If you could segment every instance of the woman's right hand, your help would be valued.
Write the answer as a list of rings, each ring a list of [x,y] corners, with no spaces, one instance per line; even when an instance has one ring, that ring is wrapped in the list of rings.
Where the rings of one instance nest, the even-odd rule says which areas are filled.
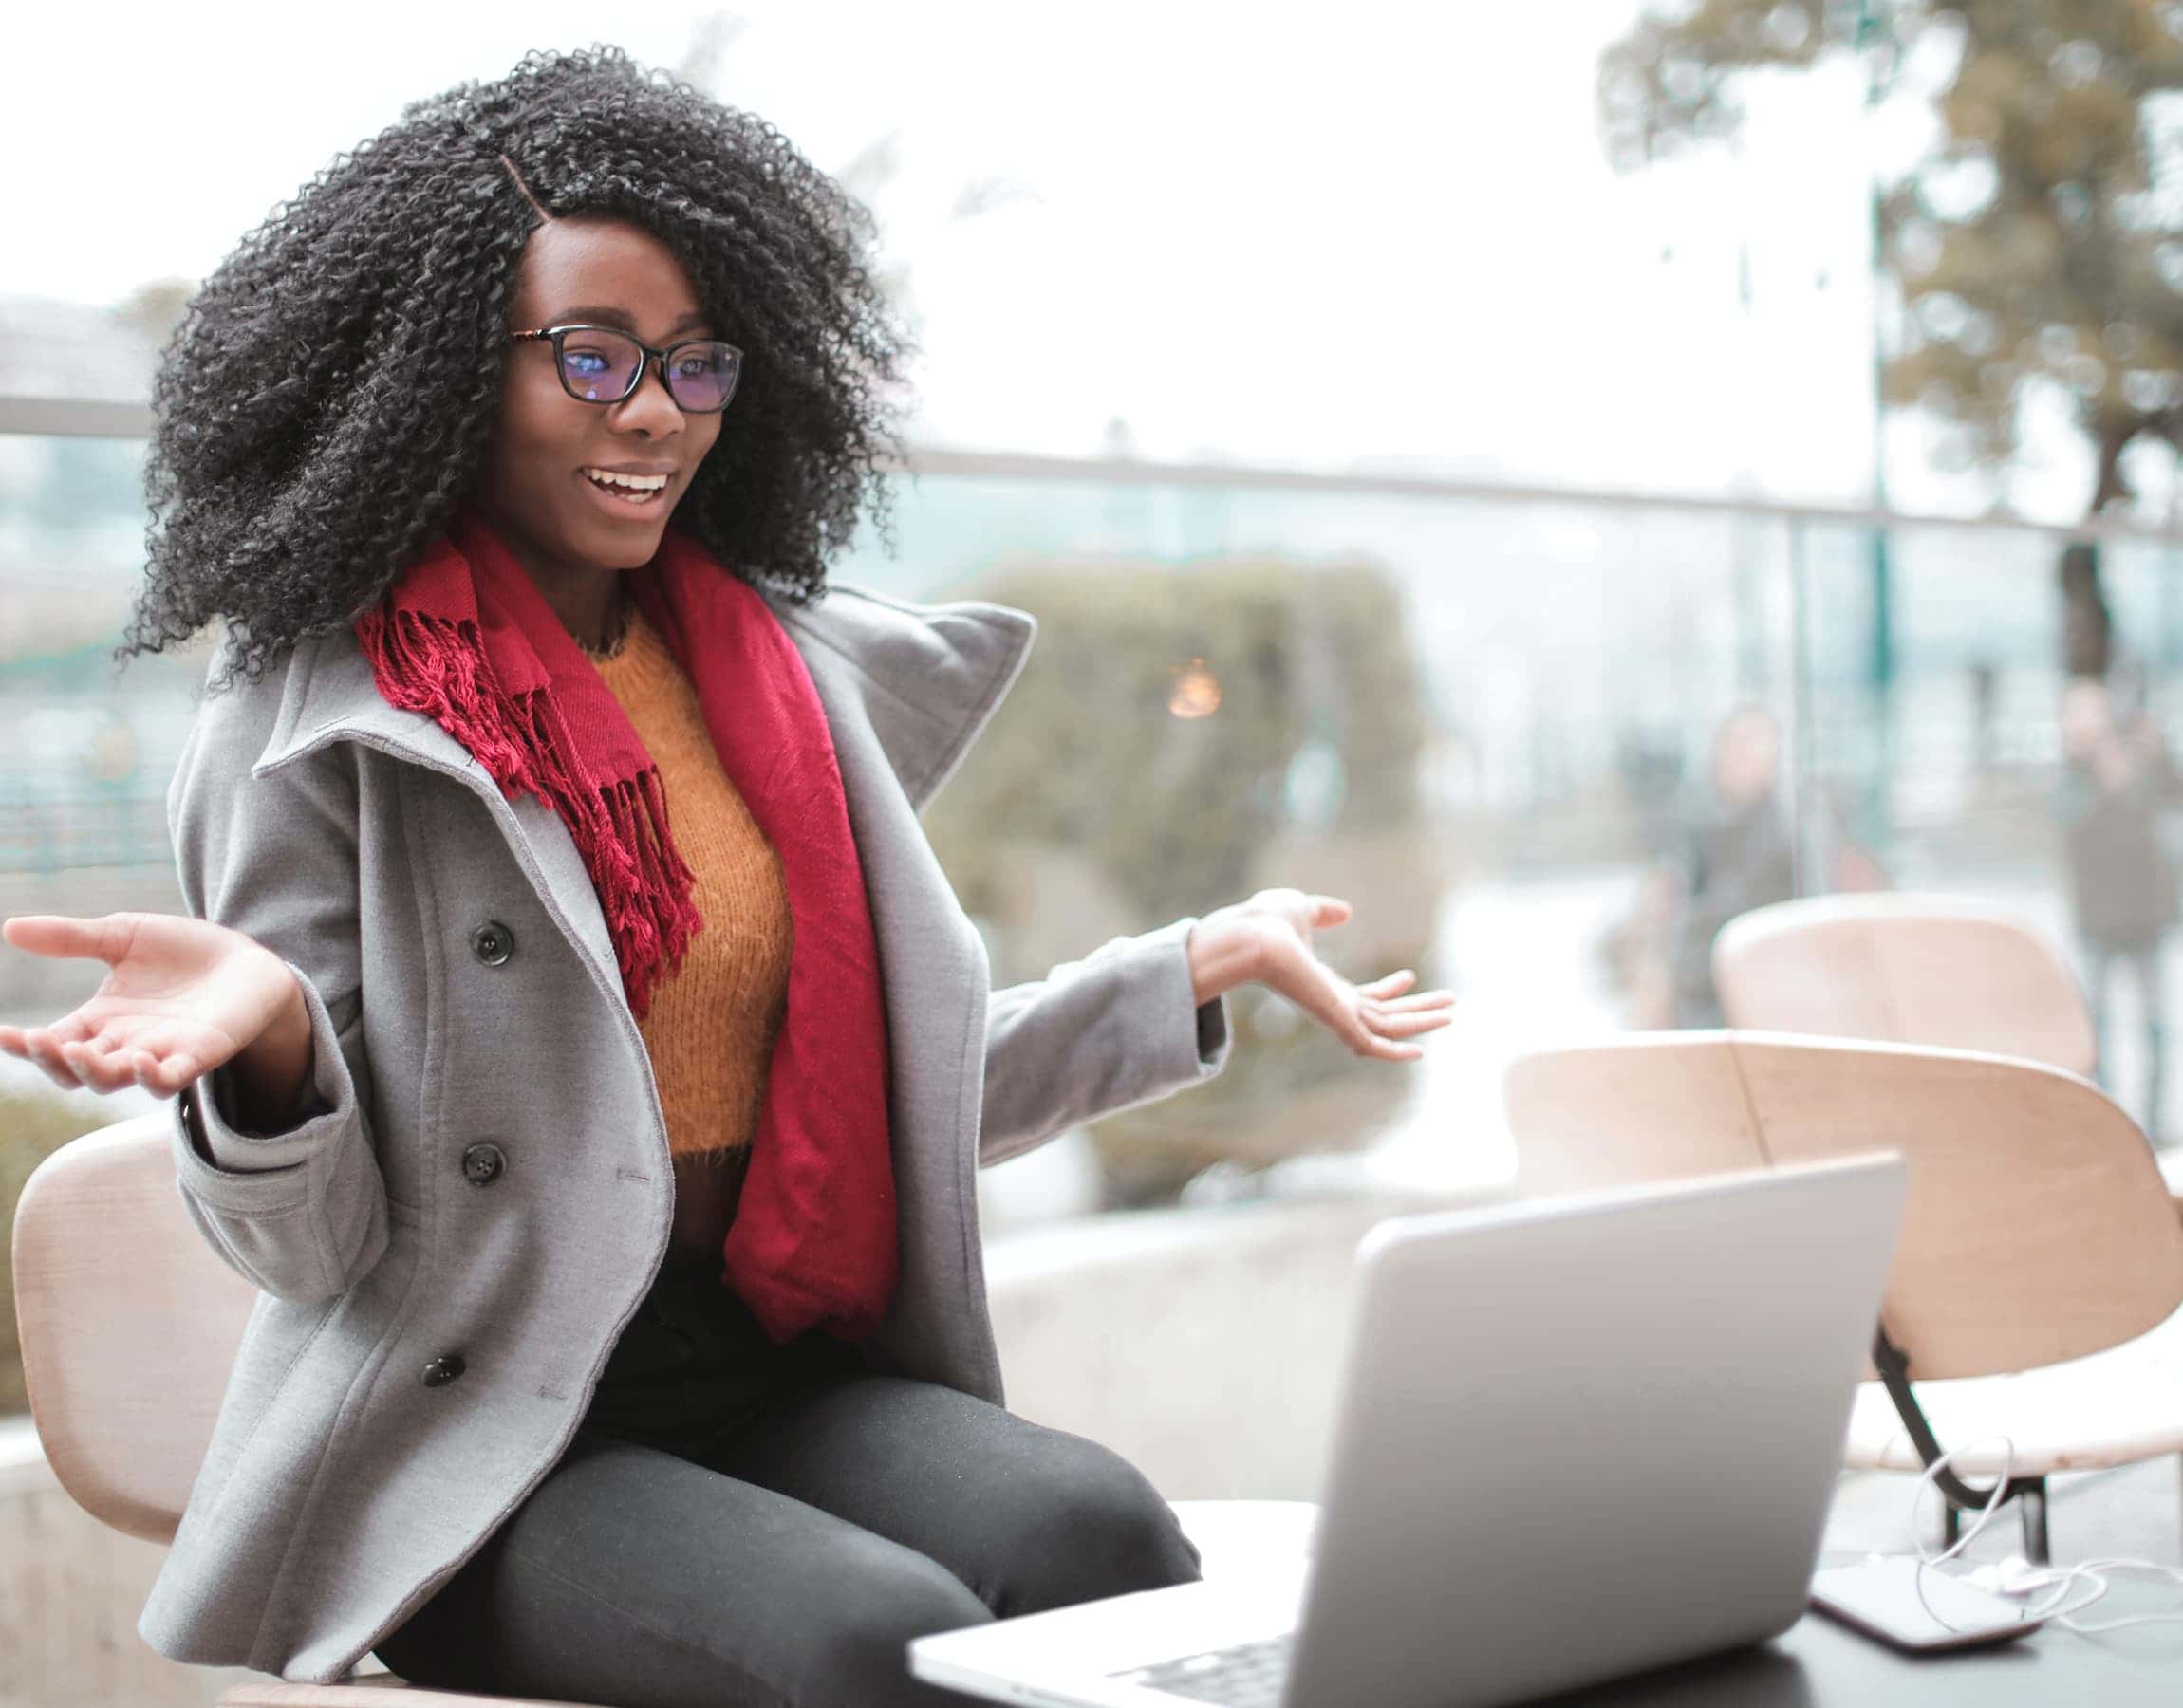
[[[270,1034],[308,1039],[308,1015],[296,976],[280,957],[243,933],[194,918],[148,912],[120,912],[90,919],[47,915],[18,915],[0,922],[0,939],[34,955],[103,959],[110,970],[97,992],[68,1014],[47,1026],[26,1029],[0,1024],[0,1049],[32,1061],[62,1089],[89,1088],[105,1094],[134,1083],[161,1097],[171,1096]]]

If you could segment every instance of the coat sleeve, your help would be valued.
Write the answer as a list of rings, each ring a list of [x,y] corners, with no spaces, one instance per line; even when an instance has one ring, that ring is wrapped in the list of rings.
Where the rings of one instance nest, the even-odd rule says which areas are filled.
[[[1080,960],[1056,965],[1045,978],[995,991],[989,1001],[979,1161],[982,1166],[1023,1153],[1075,1125],[1115,1111],[1158,1100],[1215,1076],[1225,1065],[1231,1043],[1222,998],[1196,1005],[1185,945],[1194,917],[1137,937],[1114,938]]]
[[[259,778],[250,772],[269,727],[271,677],[253,689],[236,688],[201,707],[167,793],[168,818],[182,895],[192,916],[228,926],[279,955],[296,977],[309,1015],[312,1059],[309,1096],[286,1126],[266,1131],[237,1125],[231,1071],[225,1065],[185,1086],[171,1104],[170,1140],[184,1208],[220,1258],[262,1291],[291,1302],[312,1303],[338,1295],[369,1272],[386,1249],[387,1205],[363,1091],[370,1085],[364,1053],[358,912],[358,824],[353,749],[338,743]]]

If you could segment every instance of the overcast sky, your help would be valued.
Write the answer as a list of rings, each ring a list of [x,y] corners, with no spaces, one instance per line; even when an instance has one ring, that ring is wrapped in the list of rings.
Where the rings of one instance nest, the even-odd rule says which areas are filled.
[[[1323,8],[1129,0],[1080,8],[925,0],[919,5],[742,0],[712,92],[764,115],[830,172],[892,135],[901,169],[874,200],[889,257],[907,263],[922,324],[919,437],[933,442],[1090,455],[1121,415],[1143,455],[1333,467],[1402,457],[1558,482],[1861,501],[1870,492],[1873,426],[1865,130],[1852,76],[1811,79],[1768,96],[1743,156],[1618,179],[1604,164],[1592,119],[1594,58],[1633,13],[1633,0],[1347,4]],[[10,21],[11,97],[0,109],[11,241],[0,249],[0,290],[106,303],[162,274],[197,278],[334,155],[397,120],[402,103],[465,78],[499,76],[528,48],[615,41],[646,64],[680,64],[713,8],[667,0],[646,7],[387,3],[341,25],[289,5],[39,6]],[[2083,475],[2062,442],[2055,465],[2018,489],[2028,513],[2068,515],[2080,507]],[[1903,441],[1889,463],[1897,504],[1962,507]],[[954,217],[963,185],[995,177],[1020,188],[993,213]],[[1738,296],[1738,244],[1750,248],[1750,310]]]

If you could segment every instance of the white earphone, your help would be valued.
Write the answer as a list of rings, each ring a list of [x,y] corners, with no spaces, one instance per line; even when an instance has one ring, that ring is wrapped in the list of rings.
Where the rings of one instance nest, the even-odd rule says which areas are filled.
[[[2183,1622],[2183,1611],[2149,1614],[2086,1624],[2074,1617],[2107,1594],[2109,1576],[2132,1571],[2154,1575],[2183,1588],[2183,1570],[2145,1559],[2100,1558],[2067,1567],[2039,1567],[2013,1553],[1998,1563],[1982,1566],[1968,1575],[1969,1583],[1992,1592],[2012,1597],[2033,1595],[2045,1588],[2055,1591],[2049,1600],[2033,1607],[2031,1612],[2081,1635],[2099,1634],[2147,1624]],[[1924,1471],[1912,1494],[1910,1513],[1910,1542],[1920,1568],[1915,1576],[1919,1598],[1929,1614],[1947,1624],[1924,1598],[1924,1569],[1956,1558],[1985,1530],[1995,1514],[2013,1470],[2013,1441],[2006,1435],[1980,1439],[2000,1441],[2005,1449],[2003,1468],[1996,1476],[1985,1505],[1955,1543],[1938,1553],[1928,1554],[1917,1537],[1917,1507],[1927,1488],[1965,1447],[1981,1444],[1978,1440],[1964,1442],[1945,1453]],[[2090,1585],[2090,1592],[2072,1606],[2062,1606],[2080,1581]]]

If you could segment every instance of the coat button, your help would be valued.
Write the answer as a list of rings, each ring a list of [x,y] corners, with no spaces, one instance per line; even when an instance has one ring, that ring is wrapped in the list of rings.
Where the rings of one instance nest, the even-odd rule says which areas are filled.
[[[506,963],[513,952],[513,937],[511,929],[498,920],[489,919],[471,933],[471,945],[477,959],[488,966],[499,966]]]
[[[471,1184],[480,1186],[489,1184],[500,1175],[505,1165],[505,1158],[501,1148],[488,1141],[469,1145],[462,1154],[461,1164],[465,1177]]]
[[[464,1359],[457,1353],[445,1353],[424,1365],[422,1379],[425,1386],[434,1387],[449,1383],[462,1374],[466,1366]]]

